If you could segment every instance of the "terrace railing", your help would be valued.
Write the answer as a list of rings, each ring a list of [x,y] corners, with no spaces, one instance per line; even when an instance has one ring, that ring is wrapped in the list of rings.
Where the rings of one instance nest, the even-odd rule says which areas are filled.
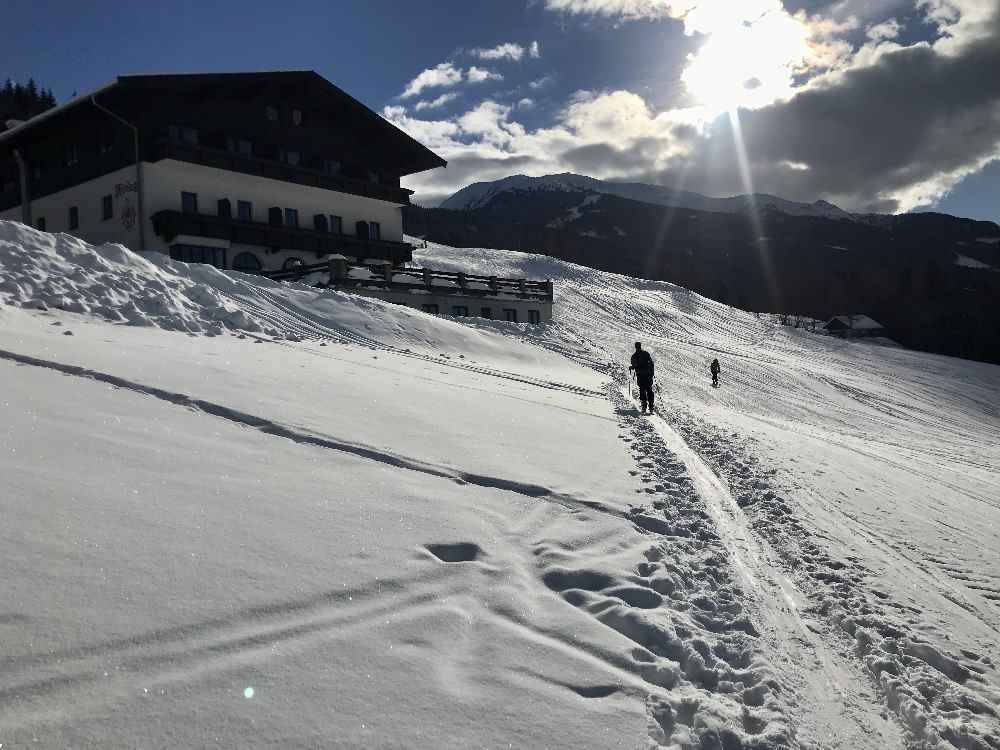
[[[433,269],[384,266],[374,270],[368,266],[351,265],[342,260],[333,260],[325,262],[307,265],[261,274],[275,280],[297,280],[316,273],[329,273],[328,286],[347,289],[358,288],[397,290],[422,290],[434,294],[475,297],[506,297],[553,302],[554,286],[551,280],[534,280],[522,278],[506,278],[437,270]]]

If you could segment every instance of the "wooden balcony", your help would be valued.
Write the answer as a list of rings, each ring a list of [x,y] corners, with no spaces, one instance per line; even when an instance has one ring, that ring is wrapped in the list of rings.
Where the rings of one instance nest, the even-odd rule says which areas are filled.
[[[293,183],[405,205],[409,205],[411,190],[330,174],[300,166],[295,166],[272,160],[246,156],[225,150],[196,145],[161,141],[154,145],[154,161],[167,158],[235,172]]]
[[[412,246],[406,243],[377,240],[364,240],[353,236],[329,233],[311,229],[276,226],[267,223],[244,221],[233,218],[172,210],[163,210],[153,214],[152,219],[155,232],[169,243],[178,235],[187,235],[225,240],[235,243],[274,248],[312,252],[318,258],[328,254],[340,254],[351,257],[379,259],[386,260],[398,265],[412,260]]]

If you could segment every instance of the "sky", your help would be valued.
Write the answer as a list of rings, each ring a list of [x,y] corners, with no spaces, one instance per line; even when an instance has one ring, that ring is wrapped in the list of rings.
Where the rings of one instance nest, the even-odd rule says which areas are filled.
[[[62,101],[126,73],[314,69],[440,154],[450,166],[405,179],[418,203],[433,205],[467,184],[518,174],[578,173],[609,180],[650,182],[717,196],[761,191],[800,201],[828,200],[852,211],[936,210],[1000,222],[1000,14],[1000,0],[440,0],[423,4],[380,1],[287,0],[279,5],[225,0],[125,6],[103,0],[5,0],[0,38],[0,76],[25,81],[30,75]]]

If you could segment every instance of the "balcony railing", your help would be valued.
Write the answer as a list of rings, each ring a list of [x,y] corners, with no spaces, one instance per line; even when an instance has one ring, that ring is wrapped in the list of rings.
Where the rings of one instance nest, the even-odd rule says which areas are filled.
[[[351,257],[388,260],[397,265],[412,261],[412,246],[406,243],[380,240],[366,240],[353,236],[324,232],[313,229],[276,226],[267,223],[244,221],[232,218],[171,210],[162,210],[152,216],[155,233],[169,242],[179,235],[187,235],[225,240],[235,243],[316,253],[317,258],[329,254],[340,254]]]
[[[155,160],[168,158],[236,172],[376,199],[408,206],[411,190],[330,174],[300,166],[295,166],[271,160],[246,156],[225,150],[196,145],[162,141],[155,145]]]
[[[425,291],[429,293],[456,296],[487,298],[513,298],[553,303],[554,287],[552,280],[534,280],[522,278],[508,278],[443,271],[426,268],[397,268],[387,267],[374,271],[364,265],[352,265],[345,262],[331,261],[263,273],[273,280],[292,281],[316,273],[329,273],[329,286],[344,289],[356,288],[383,289],[401,291]]]

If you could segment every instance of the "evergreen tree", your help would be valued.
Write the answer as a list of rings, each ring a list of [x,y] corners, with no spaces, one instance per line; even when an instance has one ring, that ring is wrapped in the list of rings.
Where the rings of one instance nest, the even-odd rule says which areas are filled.
[[[56,106],[56,98],[50,89],[40,88],[33,78],[29,78],[27,84],[14,83],[8,77],[0,91],[0,131],[4,130],[7,119],[26,120],[51,108]]]

